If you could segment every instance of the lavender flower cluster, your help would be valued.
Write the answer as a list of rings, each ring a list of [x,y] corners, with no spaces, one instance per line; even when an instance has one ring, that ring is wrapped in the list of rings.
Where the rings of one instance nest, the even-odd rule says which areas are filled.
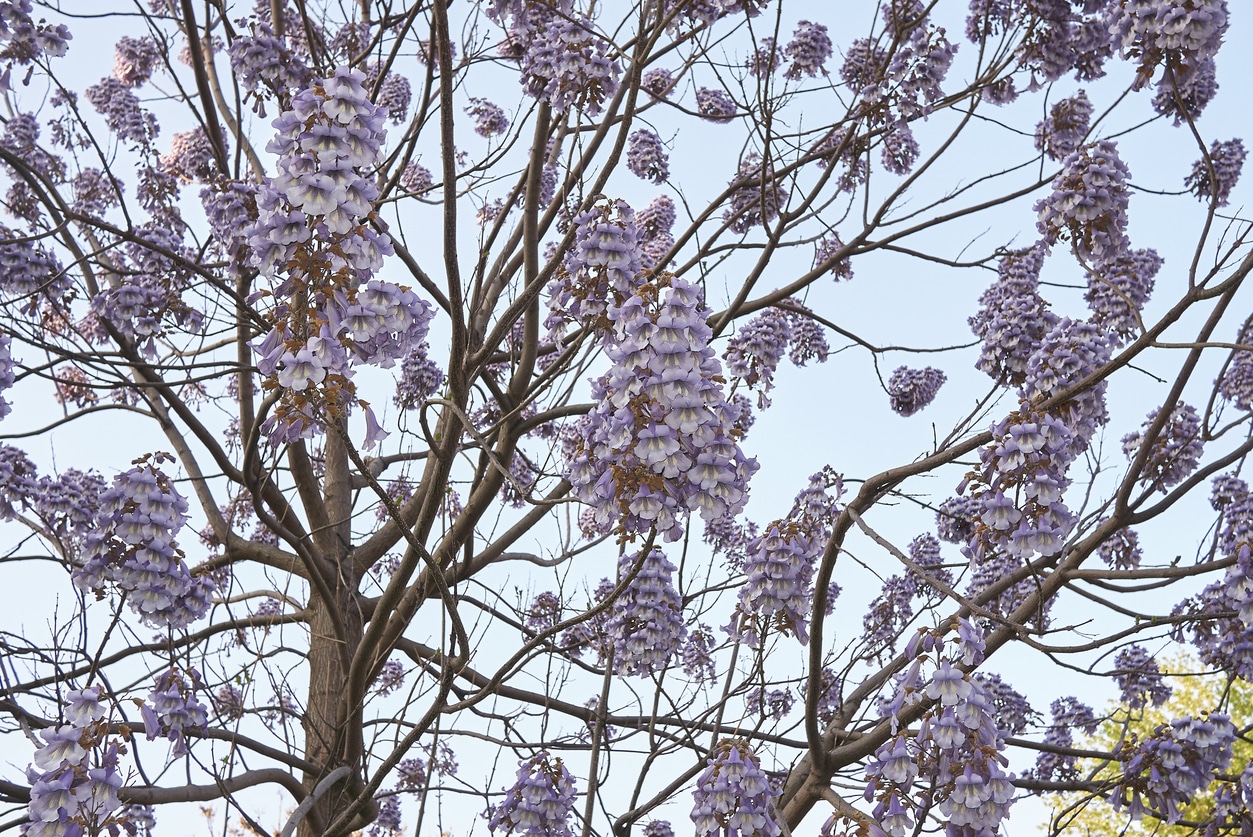
[[[737,173],[731,184],[736,187],[730,192],[729,203],[723,214],[723,219],[732,231],[741,234],[749,232],[754,226],[764,226],[778,216],[779,211],[786,199],[786,194],[769,161],[763,161],[756,152],[746,155],[740,162]]]
[[[599,202],[573,219],[576,226],[574,246],[567,254],[547,290],[550,314],[544,323],[555,338],[560,337],[567,323],[604,327],[604,317],[611,305],[621,303],[634,294],[639,283],[642,264],[635,213],[624,200]]]
[[[795,300],[788,300],[788,307],[771,307],[742,325],[728,342],[723,357],[728,373],[739,378],[747,387],[758,390],[758,406],[763,409],[770,404],[769,394],[773,387],[773,378],[783,357],[788,356],[795,365],[802,367],[812,358],[824,363],[830,351],[821,325],[806,316],[807,309]]]
[[[1136,644],[1127,647],[1119,652],[1114,661],[1115,668],[1114,679],[1120,689],[1122,702],[1130,709],[1139,709],[1148,705],[1161,706],[1169,699],[1172,693],[1171,687],[1165,682],[1155,659],[1143,646]]]
[[[351,366],[360,363],[389,367],[412,353],[424,341],[433,309],[408,289],[372,278],[392,249],[387,233],[376,232],[372,223],[382,226],[371,204],[380,195],[377,185],[362,172],[376,163],[386,133],[382,126],[387,113],[368,99],[363,72],[342,67],[293,96],[290,107],[273,122],[278,133],[266,149],[279,155],[278,176],[262,186],[257,198],[258,220],[247,229],[253,264],[267,277],[287,273],[272,291],[277,304],[269,314],[273,327],[255,347],[260,373],[284,389],[284,397],[268,427],[274,439],[308,437],[319,430],[318,408],[334,413],[348,409],[355,400]],[[367,448],[386,435],[367,408]],[[308,298],[312,305],[291,305],[288,299]]]
[[[1053,749],[1042,750],[1038,756],[1035,767],[1027,773],[1027,777],[1041,781],[1067,781],[1077,779],[1079,775],[1076,755],[1066,752],[1075,746],[1073,730],[1081,730],[1085,735],[1092,736],[1097,732],[1098,720],[1091,708],[1072,697],[1065,697],[1053,702],[1051,706],[1052,722],[1045,732],[1043,743]]]
[[[107,710],[102,703],[100,686],[65,692],[64,699],[65,724],[45,728],[39,733],[44,743],[34,754],[33,763],[26,772],[30,784],[29,819],[22,832],[29,837],[61,837],[117,831],[129,812],[116,813],[122,805],[117,794],[124,781],[119,765],[123,744],[108,735]]]
[[[550,13],[541,4],[529,4],[525,13],[518,16],[512,36],[524,46],[520,61],[520,79],[525,93],[549,104],[555,112],[562,113],[575,108],[593,117],[600,113],[605,100],[613,95],[618,88],[621,69],[618,60],[610,57],[610,44],[596,33],[590,20],[583,18],[568,8],[561,13]]]
[[[1038,292],[1039,276],[1045,254],[1044,246],[1038,245],[1031,248],[1008,253],[1002,257],[998,265],[998,279],[980,297],[980,311],[969,319],[970,328],[983,344],[976,367],[990,376],[1000,385],[1019,385],[1025,380],[1028,361],[1047,333],[1058,321]]]
[[[1214,141],[1209,149],[1208,160],[1203,159],[1194,163],[1192,171],[1185,179],[1184,185],[1201,201],[1213,200],[1217,206],[1225,206],[1239,178],[1247,153],[1241,140],[1238,138],[1227,141]]]
[[[964,619],[957,622],[958,636],[947,655],[943,638],[923,630],[909,647],[917,656],[910,668],[898,676],[895,693],[883,708],[895,727],[902,708],[919,704],[926,705],[916,733],[900,730],[877,749],[867,767],[866,800],[876,803],[871,813],[882,831],[892,837],[905,837],[929,812],[932,805],[948,820],[948,833],[953,836],[995,833],[1014,801],[1013,776],[1002,769],[1005,731],[998,726],[998,711],[980,680],[956,667],[960,664],[973,666],[983,658],[983,639],[976,627]],[[936,654],[930,676],[924,678],[922,665],[933,650]],[[912,792],[919,779],[928,787],[919,802]]]
[[[499,829],[508,837],[573,837],[570,822],[576,795],[573,778],[560,758],[551,758],[545,751],[520,762],[514,785],[506,791],[504,800],[490,809],[488,828],[494,833]]]
[[[1088,133],[1093,107],[1085,92],[1081,90],[1077,95],[1060,100],[1051,107],[1049,117],[1038,124],[1035,133],[1035,147],[1051,159],[1061,161],[1077,150]]]
[[[1127,250],[1126,233],[1130,172],[1118,156],[1116,143],[1109,140],[1100,140],[1079,148],[1064,159],[1062,170],[1054,180],[1052,193],[1036,203],[1035,209],[1038,214],[1037,227],[1047,243],[1051,245],[1060,239],[1070,240],[1075,250],[1085,261],[1099,263]]]
[[[757,465],[740,451],[734,426],[740,412],[726,401],[720,382],[721,367],[709,343],[711,334],[700,289],[683,279],[663,277],[640,287],[633,295],[608,309],[606,317],[613,334],[604,343],[612,368],[593,383],[594,409],[580,422],[579,441],[567,471],[576,497],[594,508],[598,525],[628,538],[654,528],[671,542],[682,536],[684,511],[698,511],[705,520],[738,514],[747,500],[748,480]]]
[[[658,184],[664,183],[669,178],[669,165],[668,156],[660,138],[652,130],[640,129],[631,133],[628,139],[626,159],[628,169],[639,178]]]
[[[87,592],[102,592],[110,583],[126,593],[127,603],[146,625],[182,629],[207,613],[216,584],[206,575],[191,575],[175,537],[187,521],[188,504],[159,466],[169,457],[159,454],[137,460],[134,467],[114,478],[113,485],[100,495],[95,528],[86,535],[82,563],[73,573],[74,585]]]
[[[697,837],[720,837],[733,834],[743,837],[779,837],[783,832],[773,800],[781,794],[772,785],[747,740],[736,738],[720,741],[708,761],[708,766],[698,779],[693,795],[694,801],[691,817],[695,825]]]
[[[665,670],[687,634],[680,596],[674,585],[673,576],[676,569],[660,549],[655,548],[643,555],[626,553],[619,559],[619,575],[624,578],[640,562],[640,570],[612,606],[605,630],[613,647],[613,664],[615,672],[622,675],[644,675]]]
[[[803,645],[808,643],[808,623],[813,610],[813,577],[816,560],[827,547],[843,484],[837,476],[825,470],[812,475],[807,486],[797,497],[787,518],[774,521],[746,545],[744,567],[745,581],[740,589],[737,607],[726,631],[750,647],[758,647],[765,634],[775,630],[793,635]]]
[[[1197,468],[1203,451],[1201,420],[1195,408],[1180,401],[1175,405],[1160,432],[1154,437],[1144,463],[1139,482],[1143,485],[1165,492],[1185,479]],[[1160,409],[1154,409],[1144,423],[1144,430],[1124,436],[1122,442],[1124,454],[1132,461],[1139,456],[1146,435],[1159,416]]]
[[[173,743],[172,753],[177,756],[188,753],[185,736],[188,730],[204,730],[207,725],[207,710],[196,697],[196,692],[205,690],[199,671],[188,669],[185,675],[174,667],[158,677],[147,701],[140,707],[148,740],[164,737]]]
[[[894,371],[888,383],[888,391],[893,411],[902,416],[908,417],[920,411],[931,403],[946,380],[946,376],[941,370],[930,367],[922,369],[912,369],[902,366]]]
[[[1199,719],[1185,716],[1159,726],[1142,743],[1132,738],[1121,743],[1116,754],[1123,773],[1108,798],[1115,811],[1125,808],[1133,818],[1138,819],[1150,812],[1171,824],[1178,822],[1181,816],[1180,807],[1191,801],[1210,784],[1215,773],[1225,770],[1232,760],[1236,730],[1227,714],[1209,713]]]
[[[676,219],[675,207],[671,198],[661,194],[636,214],[637,233],[640,246],[640,261],[643,268],[657,272],[664,270],[670,262],[666,257],[675,245],[672,229]]]
[[[1087,271],[1087,290],[1085,300],[1093,312],[1091,320],[1107,331],[1111,339],[1119,342],[1133,337],[1142,331],[1140,312],[1153,290],[1156,276],[1164,262],[1153,249],[1137,249],[1119,253]]]

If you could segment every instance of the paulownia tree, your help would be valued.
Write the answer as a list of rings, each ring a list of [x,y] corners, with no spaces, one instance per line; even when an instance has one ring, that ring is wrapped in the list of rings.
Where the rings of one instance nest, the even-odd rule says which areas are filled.
[[[1208,671],[1253,677],[1253,495],[1240,473],[1253,442],[1253,329],[1238,294],[1253,264],[1248,225],[1230,206],[1245,153],[1240,139],[1210,135],[1204,116],[1222,109],[1215,58],[1232,23],[1225,0],[885,0],[794,8],[789,0],[467,0],[0,2],[5,226],[0,231],[0,517],[4,523],[3,830],[41,837],[150,832],[169,804],[210,803],[239,828],[295,834],[667,835],[693,827],[697,835],[992,835],[1023,794],[1098,793],[1137,815],[1179,824],[1182,803],[1217,777],[1232,790],[1198,831],[1247,833],[1253,779],[1231,754],[1247,720],[1224,715],[1227,699],[1099,753],[1075,745],[1100,719],[1045,677],[1027,691],[1055,708],[1048,722],[999,674],[1015,663],[1119,684],[1133,707],[1166,689],[1151,654],[1173,641],[1192,644]],[[1132,243],[1131,206],[1168,221],[1169,241]],[[822,409],[797,410],[793,392],[817,393]],[[795,485],[783,460],[810,460]]]

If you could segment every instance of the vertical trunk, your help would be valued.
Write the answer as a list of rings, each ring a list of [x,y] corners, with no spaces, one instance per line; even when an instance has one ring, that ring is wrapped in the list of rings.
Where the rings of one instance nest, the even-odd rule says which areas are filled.
[[[340,434],[332,430],[326,435],[325,470],[322,491],[328,525],[312,534],[319,553],[335,565],[335,577],[331,581],[333,602],[314,595],[310,608],[309,693],[303,721],[306,759],[322,767],[322,773],[303,776],[304,786],[310,793],[324,776],[342,765],[352,769],[348,777],[325,792],[299,826],[298,837],[322,837],[321,828],[332,820],[361,785],[363,740],[359,714],[344,715],[342,701],[350,663],[363,637],[363,618],[355,600],[359,581],[350,561],[351,484],[348,457]]]

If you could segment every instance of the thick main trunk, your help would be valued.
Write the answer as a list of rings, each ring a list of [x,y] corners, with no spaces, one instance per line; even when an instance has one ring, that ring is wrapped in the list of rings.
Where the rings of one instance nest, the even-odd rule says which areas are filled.
[[[334,576],[330,581],[330,601],[314,592],[310,608],[310,640],[308,662],[309,690],[303,720],[306,758],[322,770],[304,775],[303,784],[310,794],[327,774],[344,765],[350,769],[346,777],[325,791],[299,826],[298,837],[323,837],[325,826],[334,820],[361,788],[362,764],[364,745],[359,713],[344,711],[344,695],[349,673],[348,668],[363,638],[364,621],[356,601],[358,579],[351,562],[351,484],[348,458],[340,433],[328,432],[325,451],[325,472],[321,488],[327,525],[312,532],[318,553],[334,566]],[[354,826],[358,828],[374,817],[373,805]]]

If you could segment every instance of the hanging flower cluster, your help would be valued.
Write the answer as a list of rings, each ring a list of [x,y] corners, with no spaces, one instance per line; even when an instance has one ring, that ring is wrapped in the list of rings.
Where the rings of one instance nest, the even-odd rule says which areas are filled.
[[[267,427],[275,440],[308,437],[319,431],[325,416],[340,417],[354,404],[353,365],[364,363],[389,367],[415,350],[425,338],[433,309],[408,289],[372,278],[393,248],[372,206],[380,191],[365,172],[377,162],[384,137],[385,110],[369,101],[363,72],[342,67],[293,96],[290,108],[273,122],[278,132],[267,148],[279,155],[278,176],[262,186],[257,197],[259,219],[247,230],[253,263],[263,274],[280,280],[271,293],[276,304],[267,316],[273,327],[254,347],[267,389],[281,388],[283,397]],[[384,435],[367,408],[367,448]]]
[[[747,740],[736,738],[720,741],[708,763],[708,767],[697,780],[691,817],[695,825],[697,837],[721,837],[726,834],[741,837],[779,837],[783,832],[773,800],[781,794],[771,784]]]
[[[640,129],[631,133],[628,139],[626,159],[628,169],[639,178],[658,184],[664,183],[669,178],[668,156],[661,140],[655,132],[647,129]]]
[[[576,795],[573,778],[560,758],[551,759],[546,752],[542,752],[520,762],[514,785],[506,791],[504,801],[490,809],[488,827],[494,834],[499,829],[508,837],[573,837],[570,822]]]
[[[641,568],[627,588],[613,604],[605,630],[614,649],[613,664],[615,672],[622,675],[647,674],[665,670],[687,634],[680,595],[674,586],[673,573],[677,570],[660,549],[654,548],[641,558],[638,554],[625,553],[619,560],[619,573],[622,578],[633,569],[637,561],[641,562]]]
[[[969,319],[970,328],[983,344],[976,367],[990,376],[1000,385],[1020,385],[1025,378],[1028,360],[1048,331],[1057,323],[1057,319],[1038,292],[1039,278],[1045,254],[1044,246],[1038,245],[1028,249],[1006,253],[998,264],[998,280],[980,296],[980,311]]]
[[[1239,137],[1228,141],[1214,141],[1209,150],[1209,160],[1200,160],[1194,163],[1192,171],[1185,179],[1184,185],[1201,201],[1215,200],[1217,206],[1225,206],[1240,176],[1247,153]]]
[[[1157,65],[1164,64],[1170,69],[1192,65],[1214,57],[1220,46],[1228,25],[1227,0],[1130,0],[1130,2],[1112,3],[1109,7],[1109,28],[1124,57],[1137,60],[1139,65],[1138,83],[1141,87],[1151,78]]]
[[[1226,714],[1208,713],[1201,718],[1181,717],[1159,726],[1142,742],[1137,741],[1134,735],[1120,743],[1116,755],[1123,773],[1108,798],[1115,811],[1125,809],[1137,820],[1149,812],[1171,824],[1178,822],[1181,816],[1180,807],[1190,802],[1210,784],[1215,773],[1225,770],[1232,760],[1236,729]]]
[[[1203,449],[1201,438],[1201,420],[1195,408],[1181,401],[1176,404],[1162,429],[1154,439],[1140,478],[1140,483],[1164,492],[1181,482],[1197,468]],[[1144,423],[1144,431],[1123,436],[1122,443],[1124,453],[1130,460],[1138,456],[1145,434],[1158,417],[1160,410],[1154,408]]]
[[[568,469],[575,496],[595,509],[596,522],[605,531],[613,530],[626,539],[654,528],[671,542],[682,536],[684,513],[697,510],[705,520],[738,514],[747,501],[748,480],[757,465],[742,454],[734,426],[740,411],[726,402],[721,382],[721,367],[708,343],[711,336],[700,288],[681,279],[664,275],[639,287],[633,295],[608,309],[606,316],[612,330],[603,347],[613,367],[592,383],[595,406],[580,423],[580,440]]]
[[[758,407],[763,409],[771,404],[769,394],[773,387],[773,378],[780,362],[786,354],[795,365],[802,367],[812,358],[824,363],[829,352],[822,326],[805,315],[808,310],[796,300],[790,298],[788,307],[771,307],[742,325],[728,342],[723,358],[729,374],[738,377],[747,387],[758,390]]]
[[[893,411],[902,416],[908,417],[920,411],[931,403],[946,380],[946,376],[941,370],[930,367],[922,369],[911,369],[902,365],[894,371],[888,383],[888,391]]]
[[[736,610],[726,630],[750,647],[758,647],[764,635],[774,630],[793,635],[803,645],[808,643],[808,624],[813,611],[813,578],[816,560],[827,547],[842,490],[842,482],[838,476],[826,469],[811,476],[808,486],[798,496],[788,517],[771,523],[760,536],[753,538],[745,547],[744,584],[740,589]]]
[[[1087,290],[1085,300],[1093,312],[1091,320],[1108,332],[1111,339],[1119,343],[1134,336],[1142,331],[1140,312],[1153,290],[1156,276],[1164,262],[1153,249],[1138,249],[1122,252],[1087,271]]]
[[[1053,181],[1053,191],[1034,205],[1038,216],[1037,227],[1049,245],[1061,239],[1070,240],[1077,254],[1087,262],[1098,263],[1113,257],[1127,249],[1126,231],[1130,172],[1118,155],[1116,142],[1100,140],[1081,147],[1065,158],[1062,170]]]
[[[948,820],[949,834],[995,833],[1015,799],[1014,776],[1003,771],[1006,732],[998,724],[998,713],[982,682],[958,668],[959,662],[971,667],[981,661],[983,642],[974,625],[959,619],[959,636],[953,650],[945,655],[943,638],[924,631],[910,646],[918,654],[912,666],[897,679],[895,695],[883,708],[896,729],[902,708],[922,704],[926,706],[916,733],[901,729],[878,748],[867,767],[868,783],[864,797],[875,805],[871,813],[884,833],[896,837],[906,837],[934,806]],[[928,662],[934,667],[929,677],[923,675],[923,665]],[[915,783],[921,783],[927,792],[914,795]]]
[[[1027,777],[1042,781],[1065,781],[1077,779],[1079,774],[1076,756],[1066,752],[1076,746],[1072,732],[1077,729],[1090,736],[1097,732],[1098,720],[1091,708],[1072,697],[1066,697],[1052,702],[1051,708],[1052,722],[1046,731],[1042,742],[1049,748],[1043,749],[1037,757],[1035,769],[1028,771]]]
[[[544,324],[558,338],[568,323],[605,328],[604,316],[612,304],[621,303],[634,294],[640,280],[641,258],[635,212],[624,200],[612,201],[605,199],[573,218],[576,228],[574,243],[547,289],[550,313]]]
[[[163,736],[173,743],[172,753],[177,756],[188,752],[184,734],[189,730],[204,730],[207,724],[207,709],[197,700],[195,692],[204,690],[204,685],[199,672],[193,668],[186,671],[186,676],[175,667],[159,675],[147,700],[140,708],[149,741]]]
[[[175,537],[187,521],[188,504],[159,466],[173,458],[164,453],[135,460],[135,467],[115,477],[112,486],[100,495],[95,529],[86,535],[82,565],[73,571],[73,581],[79,589],[101,595],[110,583],[126,594],[127,603],[144,623],[155,627],[184,628],[207,613],[216,585],[207,575],[191,575]]]
[[[119,756],[125,752],[125,743],[110,736],[106,708],[101,702],[101,690],[98,686],[65,692],[64,698],[65,723],[42,730],[39,734],[45,744],[34,753],[34,763],[26,771],[30,785],[29,819],[22,832],[30,837],[61,837],[83,834],[117,833],[120,826],[129,825],[129,811],[122,808],[118,795],[124,779],[119,767]]]
[[[1049,117],[1038,124],[1035,133],[1035,147],[1051,159],[1061,161],[1077,150],[1088,132],[1094,108],[1082,89],[1077,95],[1060,100],[1051,107]]]

